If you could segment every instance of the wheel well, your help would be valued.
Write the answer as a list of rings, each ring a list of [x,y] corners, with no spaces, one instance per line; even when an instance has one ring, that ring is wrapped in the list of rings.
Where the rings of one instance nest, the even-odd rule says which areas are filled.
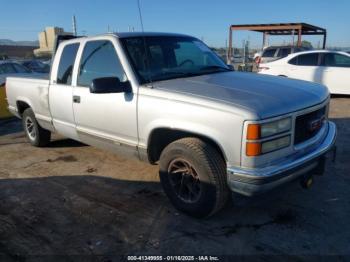
[[[23,112],[28,108],[30,108],[30,106],[25,102],[21,101],[17,101],[17,109],[20,116],[22,116]]]
[[[150,163],[155,163],[159,160],[161,153],[166,146],[175,141],[182,138],[189,137],[195,137],[200,139],[211,145],[218,151],[222,158],[226,161],[226,158],[220,146],[213,140],[205,136],[185,131],[166,128],[158,128],[160,129],[153,130],[148,140],[148,150],[147,148],[148,159]]]

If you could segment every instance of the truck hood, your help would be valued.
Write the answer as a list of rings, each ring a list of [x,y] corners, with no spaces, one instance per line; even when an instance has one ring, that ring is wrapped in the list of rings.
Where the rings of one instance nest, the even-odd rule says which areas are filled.
[[[257,115],[257,117],[263,119],[285,114],[313,106],[322,102],[328,98],[329,94],[328,90],[325,86],[314,83],[304,81],[288,79],[283,77],[268,76],[251,73],[233,72],[225,72],[185,78],[181,78],[157,82],[153,83],[154,88],[170,91],[207,99],[240,107]]]

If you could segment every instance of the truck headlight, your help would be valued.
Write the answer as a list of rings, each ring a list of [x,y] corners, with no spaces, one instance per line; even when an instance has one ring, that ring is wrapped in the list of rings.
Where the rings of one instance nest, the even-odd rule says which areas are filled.
[[[285,132],[290,130],[291,128],[291,118],[289,117],[290,118],[286,118],[278,120],[273,122],[261,124],[261,136],[262,138]]]
[[[290,117],[282,119],[273,121],[274,122],[270,122],[259,124],[249,124],[248,126],[247,139],[251,140],[255,140],[263,138],[281,133],[290,131],[291,127],[291,119]]]
[[[257,156],[266,153],[281,149],[290,145],[291,141],[291,136],[289,135],[268,140],[264,139],[265,138],[276,135],[286,133],[290,131],[292,127],[292,122],[291,117],[285,118],[269,122],[258,124],[249,124],[247,131],[247,140],[251,140],[246,143],[246,156]],[[265,141],[258,141],[262,139]]]
[[[267,141],[262,143],[261,154],[271,152],[276,150],[281,149],[290,145],[290,140],[291,142],[290,136],[286,136],[284,137],[275,139]]]
[[[281,149],[289,146],[291,141],[291,138],[289,134],[288,136],[286,136],[270,140],[262,142],[247,142],[246,145],[246,155],[249,156],[258,156],[262,154],[267,153]]]

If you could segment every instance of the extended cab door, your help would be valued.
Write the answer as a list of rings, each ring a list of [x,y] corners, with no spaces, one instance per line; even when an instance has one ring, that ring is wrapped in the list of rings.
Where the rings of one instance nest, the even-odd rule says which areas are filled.
[[[78,139],[75,124],[72,105],[72,101],[73,91],[72,86],[73,70],[77,54],[79,47],[79,43],[72,43],[66,44],[62,43],[59,47],[56,54],[56,58],[53,63],[50,82],[49,93],[49,106],[54,126],[58,133],[73,139]]]
[[[121,83],[128,80],[119,59],[114,45],[111,40],[91,40],[86,42],[81,55],[77,77],[76,85],[73,91],[74,102],[73,105],[76,127],[80,140],[86,143],[124,153],[136,154],[136,148],[138,140],[137,131],[136,104],[136,95],[132,91],[127,93],[91,93],[89,88],[93,79],[108,77],[118,77]]]

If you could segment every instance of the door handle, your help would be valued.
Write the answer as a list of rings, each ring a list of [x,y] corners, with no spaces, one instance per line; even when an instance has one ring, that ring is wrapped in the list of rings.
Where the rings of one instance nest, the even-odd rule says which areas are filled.
[[[74,94],[73,99],[73,103],[80,103],[81,99],[80,96],[75,96]]]

